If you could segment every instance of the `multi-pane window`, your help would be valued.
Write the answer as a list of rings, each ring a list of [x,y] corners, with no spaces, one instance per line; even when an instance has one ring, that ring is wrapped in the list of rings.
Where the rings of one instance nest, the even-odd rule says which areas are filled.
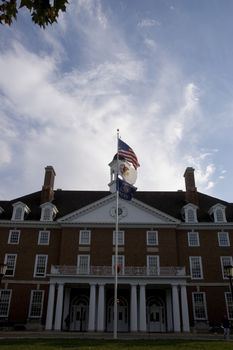
[[[147,245],[153,246],[158,245],[158,232],[156,231],[147,231]]]
[[[91,239],[91,231],[89,230],[80,230],[79,239],[79,244],[82,245],[90,245]]]
[[[45,221],[51,221],[52,219],[52,208],[50,207],[46,207],[44,208],[43,208],[42,212],[43,212],[42,216],[42,220]]]
[[[43,305],[44,295],[44,291],[38,290],[32,290],[31,293],[30,304],[29,313],[29,317],[32,318],[41,318],[42,314]]]
[[[228,292],[226,292],[225,295],[226,306],[228,314],[228,318],[232,320],[233,320],[233,303],[232,294]]]
[[[112,273],[115,274],[115,270],[116,268],[117,267],[117,270],[118,274],[122,275],[124,274],[125,262],[125,256],[123,255],[118,255],[117,258],[117,266],[116,266],[115,261],[116,261],[116,257],[114,254],[112,257]]]
[[[203,277],[202,264],[202,260],[200,256],[190,256],[189,258],[190,264],[190,268],[191,278],[194,279],[202,279]]]
[[[40,232],[39,230],[38,241],[38,245],[49,245],[50,233],[50,231],[45,230],[41,230]]]
[[[148,255],[147,258],[147,274],[150,275],[158,275],[159,273],[159,256],[155,255]]]
[[[90,269],[90,255],[78,255],[78,263],[77,270],[78,274],[88,274]]]
[[[34,277],[45,277],[47,268],[47,261],[48,257],[47,255],[43,255],[37,254],[35,260]]]
[[[124,231],[118,231],[117,235],[118,239],[118,245],[124,245]],[[115,245],[116,241],[116,231],[113,231],[113,245]]]
[[[198,246],[200,245],[199,238],[199,233],[197,232],[188,232],[188,245],[192,247]]]
[[[40,206],[41,208],[41,216],[40,220],[43,221],[53,221],[54,218],[58,211],[56,207],[56,206],[51,203],[45,203]]]
[[[182,208],[182,213],[184,217],[186,223],[191,223],[197,222],[197,208],[199,208],[195,205],[190,203],[186,205]]]
[[[223,247],[230,246],[229,236],[228,232],[218,232],[218,240],[219,246]]]
[[[15,209],[14,216],[14,220],[22,220],[23,218],[24,211],[22,207],[16,207]]]
[[[12,291],[8,289],[1,289],[0,292],[0,317],[8,317],[10,304],[11,299],[11,295]]]
[[[225,221],[225,219],[223,211],[221,208],[217,208],[215,214],[216,212],[216,220],[217,222],[221,222]]]
[[[9,276],[13,277],[15,273],[16,263],[17,258],[17,254],[7,254],[5,255],[4,264],[8,265],[7,266],[7,267],[6,271],[5,276]]]
[[[221,265],[223,278],[227,278],[227,271],[226,267],[232,265],[232,259],[233,261],[232,256],[222,256],[220,257],[221,263]]]
[[[188,209],[187,210],[187,222],[191,222],[191,223],[196,221],[195,213],[194,209],[190,208]]]
[[[206,320],[207,318],[206,298],[206,297],[204,292],[193,292],[192,295],[193,308],[194,318],[196,320]]]
[[[19,244],[20,234],[20,230],[10,230],[8,240],[8,244]]]
[[[14,203],[13,206],[12,220],[20,221],[24,220],[24,215],[29,213],[30,211],[30,210],[27,206],[27,205],[21,202],[16,202],[18,203]]]

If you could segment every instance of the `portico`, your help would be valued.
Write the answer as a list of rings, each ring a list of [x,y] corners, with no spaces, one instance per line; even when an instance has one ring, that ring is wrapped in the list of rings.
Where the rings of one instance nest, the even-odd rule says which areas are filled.
[[[117,314],[119,332],[189,332],[189,320],[186,287],[186,275],[174,276],[136,276],[119,276],[118,293],[118,307]],[[101,332],[106,331],[110,332],[113,331],[114,308],[113,309],[114,285],[114,280],[112,276],[74,276],[58,273],[59,269],[56,267],[56,273],[50,273],[49,293],[46,324],[46,330],[60,330],[65,329],[75,331]]]

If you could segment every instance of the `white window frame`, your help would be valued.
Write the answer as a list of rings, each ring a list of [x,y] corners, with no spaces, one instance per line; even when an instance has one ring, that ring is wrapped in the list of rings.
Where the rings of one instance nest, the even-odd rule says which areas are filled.
[[[19,206],[15,207],[13,216],[13,220],[19,220],[19,221],[23,220],[24,216],[24,211],[22,206]]]
[[[11,301],[12,294],[12,290],[10,289],[0,289],[0,318],[7,317],[9,316],[9,312]],[[7,299],[4,300],[4,294],[6,295],[7,292]],[[6,310],[6,312],[4,313],[1,311]]]
[[[193,312],[194,320],[198,321],[201,320],[206,320],[208,319],[207,312],[206,295],[206,293],[204,292],[192,292],[192,298]],[[195,295],[203,296],[202,297],[202,302],[199,307],[203,308],[204,312],[204,317],[198,317],[197,314],[197,309],[198,305],[195,300]]]
[[[28,317],[31,319],[39,319],[42,317],[44,298],[44,290],[31,290],[30,300],[29,313]],[[36,295],[40,295],[40,299],[39,302],[33,299],[36,298]],[[36,315],[34,314],[33,316],[34,310],[35,312],[37,308],[39,311],[40,312]]]
[[[13,204],[13,211],[11,220],[16,221],[23,221],[25,213],[29,214],[30,210],[27,205],[21,202],[18,202]]]
[[[49,245],[50,239],[50,231],[48,230],[40,230],[38,236],[38,245]],[[47,240],[45,240],[46,237],[47,234]],[[45,237],[43,237],[44,235]]]
[[[214,221],[219,222],[223,222],[225,221],[224,216],[225,218],[225,213],[222,208],[216,208],[215,214],[216,218],[216,220]]]
[[[125,242],[125,231],[121,230],[119,230],[118,233],[118,245],[123,246],[124,246]],[[113,246],[115,246],[116,240],[116,232],[114,229],[113,234]]]
[[[48,255],[44,254],[37,254],[35,258],[34,273],[33,277],[34,276],[36,278],[44,278],[46,275],[47,271]],[[42,267],[42,263],[40,267],[39,263],[41,258],[43,258],[44,262]],[[43,266],[43,268],[42,272],[38,270],[41,269],[42,269]]]
[[[226,292],[224,293],[225,295],[225,300],[227,312],[228,318],[229,320],[233,320],[233,301],[231,292]]]
[[[214,221],[216,223],[222,222],[226,222],[226,214],[225,212],[226,206],[223,205],[219,203],[216,204],[210,208],[209,213],[209,215],[213,215]],[[219,219],[219,214],[221,211],[221,219]]]
[[[160,274],[160,267],[159,256],[157,255],[147,255],[147,275],[151,275],[156,276]]]
[[[43,221],[48,222],[53,221],[54,218],[58,212],[56,206],[49,202],[45,203],[44,202],[41,206],[40,204],[41,212],[41,216],[40,221]]]
[[[13,277],[15,276],[15,272],[17,259],[17,254],[7,254],[9,253],[5,254],[4,263],[5,265],[6,263],[7,267],[6,271],[5,276],[9,277]],[[9,261],[10,259],[10,263],[9,265]],[[12,271],[11,272],[11,273],[8,272]]]
[[[42,209],[42,221],[52,221],[52,214],[53,216],[52,208],[48,206],[46,206],[46,207]]]
[[[184,217],[185,222],[188,223],[194,223],[198,222],[197,217],[197,211],[198,207],[196,205],[189,203],[182,208],[182,213]],[[191,212],[191,216],[190,214]]]
[[[157,246],[158,244],[158,231],[150,230],[146,232],[147,238],[147,246]]]
[[[220,256],[221,266],[222,271],[222,275],[223,279],[228,279],[227,275],[224,273],[226,272],[224,267],[227,266],[231,265],[233,264],[233,260],[232,256]]]
[[[117,258],[117,268],[118,266],[117,270],[119,275],[124,275],[125,271],[125,256],[123,255],[118,255]],[[112,273],[114,276],[115,272],[115,260],[116,256],[114,255],[112,255]]]
[[[200,246],[199,232],[195,231],[192,231],[188,232],[188,246],[191,247],[196,247]]]
[[[220,231],[222,232],[218,232],[218,241],[219,247],[229,247],[230,245],[229,234],[228,232]]]
[[[200,256],[190,256],[189,259],[190,267],[190,271],[191,279],[203,279],[203,274],[202,261],[202,257]],[[195,275],[198,269],[199,273],[200,271],[199,276],[197,276]],[[196,266],[194,265],[195,263],[196,265]]]
[[[19,244],[20,236],[20,230],[10,230],[9,233],[8,240],[8,244],[13,244],[17,245]]]
[[[86,254],[79,254],[77,258],[77,273],[82,275],[83,274],[85,275],[90,273],[90,255]],[[86,259],[86,263],[85,261]]]
[[[80,230],[79,235],[79,245],[90,245],[91,241],[91,230]]]

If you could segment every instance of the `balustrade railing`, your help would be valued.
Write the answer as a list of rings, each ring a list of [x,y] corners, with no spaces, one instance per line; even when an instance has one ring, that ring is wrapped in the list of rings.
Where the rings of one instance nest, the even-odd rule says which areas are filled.
[[[178,276],[185,276],[186,272],[185,271],[185,267],[169,266],[171,267],[162,267],[158,268],[154,267],[147,267],[129,266],[121,267],[121,265],[118,269],[119,276],[161,276],[167,277]],[[115,272],[114,268],[111,266],[99,266],[81,267],[62,265],[52,265],[51,270],[51,275],[66,275],[75,276],[80,275],[85,276],[83,275],[92,276],[90,275],[99,276],[114,276]]]

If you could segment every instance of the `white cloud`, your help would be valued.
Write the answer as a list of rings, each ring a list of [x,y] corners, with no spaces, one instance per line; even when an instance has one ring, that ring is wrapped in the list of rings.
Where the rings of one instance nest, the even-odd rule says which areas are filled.
[[[146,18],[142,19],[138,24],[138,27],[142,27],[140,28],[147,27],[160,26],[160,22],[154,19]]]
[[[100,1],[82,0],[72,3],[66,16],[64,16],[58,33],[53,29],[41,35],[50,46],[48,51],[40,49],[38,53],[18,42],[11,41],[11,45],[0,54],[0,85],[2,108],[0,131],[3,153],[0,157],[0,163],[9,174],[18,174],[0,183],[0,191],[3,197],[13,197],[22,190],[21,194],[40,189],[43,181],[43,168],[47,165],[54,165],[57,175],[56,186],[68,189],[108,189],[109,175],[108,165],[116,151],[116,131],[119,127],[122,138],[135,150],[141,164],[137,184],[139,190],[176,190],[184,187],[183,174],[186,166],[195,166],[198,189],[212,190],[216,182],[215,178],[216,168],[213,158],[214,150],[200,152],[196,140],[199,136],[202,119],[201,100],[202,96],[198,84],[183,76],[182,70],[173,59],[164,55],[159,46],[154,40],[148,38],[143,42],[149,49],[156,49],[157,64],[150,65],[148,61],[130,48],[119,27],[113,26],[103,9]],[[72,53],[68,52],[64,44],[59,38],[60,33],[65,35],[67,31],[73,44]],[[77,57],[82,57],[83,63],[62,68],[67,62],[71,53]],[[156,20],[144,19],[139,24],[139,28],[160,25]],[[78,43],[82,40],[82,48]]]
[[[11,152],[9,147],[8,146],[4,141],[0,141],[0,150],[1,148],[0,157],[0,166],[2,166],[10,163],[12,157],[11,156]]]
[[[145,45],[150,49],[154,49],[152,50],[156,49],[156,42],[152,39],[146,38],[144,41]]]

